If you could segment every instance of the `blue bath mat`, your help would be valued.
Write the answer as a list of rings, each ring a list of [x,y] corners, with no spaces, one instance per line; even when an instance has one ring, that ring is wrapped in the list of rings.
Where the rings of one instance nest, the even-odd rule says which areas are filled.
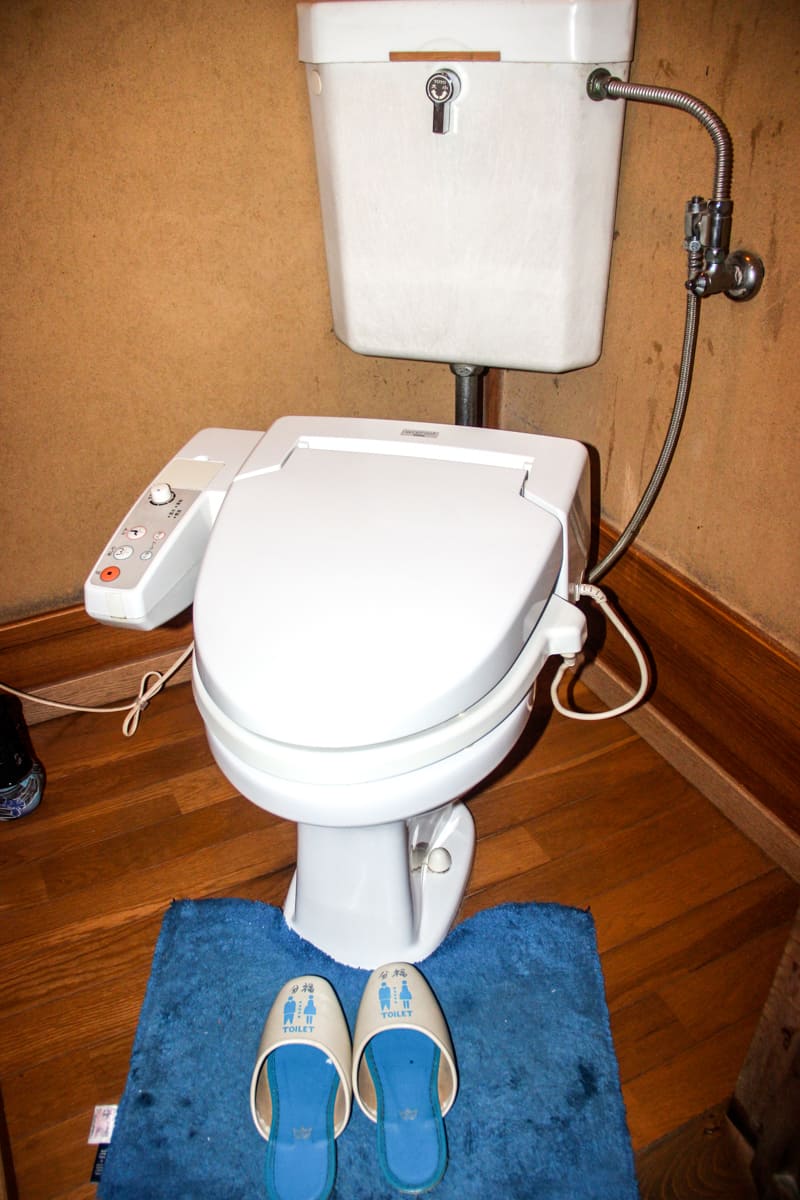
[[[459,1095],[446,1121],[450,1165],[433,1195],[438,1200],[634,1200],[638,1196],[591,915],[573,908],[532,904],[503,906],[480,913],[458,926],[421,968],[448,1019],[460,1074]],[[249,1111],[249,1084],[263,1024],[281,982],[308,972],[326,977],[337,992],[352,1030],[368,972],[342,966],[289,931],[279,909],[249,900],[208,900],[176,902],[164,917],[112,1142],[98,1193],[100,1200],[264,1200],[266,1144],[255,1130]],[[352,1119],[337,1143],[336,1200],[386,1200],[397,1195],[381,1175],[374,1128],[354,1103]]]

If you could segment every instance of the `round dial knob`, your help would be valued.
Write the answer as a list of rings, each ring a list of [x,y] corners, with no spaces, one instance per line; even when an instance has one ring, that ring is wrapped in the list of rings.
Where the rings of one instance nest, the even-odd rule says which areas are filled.
[[[169,503],[175,498],[175,494],[169,483],[161,482],[152,487],[149,494],[149,499],[151,504],[160,506]]]

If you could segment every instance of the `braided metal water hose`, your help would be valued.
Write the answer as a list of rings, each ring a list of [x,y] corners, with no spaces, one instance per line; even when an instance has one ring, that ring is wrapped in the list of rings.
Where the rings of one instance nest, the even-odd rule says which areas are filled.
[[[730,196],[733,161],[733,149],[730,135],[723,121],[712,109],[690,94],[664,87],[626,82],[612,75],[604,68],[598,68],[590,74],[587,83],[587,92],[592,99],[621,99],[639,101],[679,109],[692,115],[706,128],[714,143],[716,154],[716,163],[712,198],[716,201],[728,200]]]
[[[699,321],[699,298],[709,290],[707,278],[698,285],[698,278],[705,263],[719,274],[727,259],[732,208],[730,194],[733,163],[733,149],[730,135],[723,121],[712,109],[690,94],[664,87],[626,82],[615,77],[605,68],[595,68],[587,79],[587,92],[592,100],[619,99],[645,102],[685,111],[697,119],[712,137],[715,149],[715,168],[712,200],[708,206],[697,196],[687,204],[687,213],[698,213],[704,208],[709,214],[705,246],[698,238],[699,225],[693,225],[691,217],[687,218],[688,288],[681,359],[674,403],[667,432],[651,478],[630,520],[607,554],[587,575],[588,582],[594,584],[613,566],[634,539],[652,508],[672,460],[686,410],[693,369]],[[717,290],[726,285],[719,283]]]
[[[603,559],[588,572],[586,577],[589,584],[596,584],[618,560],[635,538],[653,506],[671,463],[679,437],[687,406],[694,363],[699,321],[699,298],[690,291],[687,296],[681,359],[675,398],[668,428],[659,456],[648,484],[633,514],[624,529]],[[697,270],[702,257],[699,251],[690,251],[689,256],[689,275]]]

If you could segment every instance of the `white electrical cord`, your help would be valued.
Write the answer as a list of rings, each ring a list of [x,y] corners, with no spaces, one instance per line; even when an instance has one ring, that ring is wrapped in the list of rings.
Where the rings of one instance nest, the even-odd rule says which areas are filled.
[[[127,714],[122,726],[124,736],[131,737],[136,733],[141,715],[153,697],[159,693],[170,679],[191,656],[194,646],[193,641],[164,672],[153,670],[146,672],[141,680],[138,694],[135,700],[119,706],[82,706],[64,703],[18,690],[0,682],[0,690],[32,702],[68,711],[81,712],[116,713],[123,712]]]
[[[583,713],[564,707],[558,696],[558,688],[567,670],[575,666],[576,656],[565,656],[554,677],[551,687],[551,697],[554,708],[562,715],[571,719],[587,721],[603,720],[622,715],[638,705],[646,693],[650,680],[649,670],[645,657],[633,636],[613,609],[601,589],[591,584],[581,584],[576,587],[577,595],[589,597],[601,606],[606,616],[618,630],[634,654],[640,673],[640,686],[632,698],[615,709],[593,713]],[[122,728],[124,736],[131,737],[136,733],[141,716],[151,700],[163,689],[169,680],[192,655],[194,647],[193,641],[164,672],[151,670],[142,677],[137,697],[131,702],[117,706],[80,706],[57,701],[22,691],[0,682],[0,690],[32,702],[72,712],[126,713]]]
[[[612,607],[606,596],[601,589],[591,584],[579,584],[576,589],[577,595],[591,598],[601,607],[605,615],[620,633],[632,651],[640,673],[640,685],[634,696],[620,706],[607,711],[586,713],[567,708],[561,702],[558,696],[558,688],[566,671],[576,665],[576,655],[565,656],[554,677],[551,687],[551,699],[555,709],[562,715],[571,719],[587,721],[603,720],[622,715],[630,711],[639,704],[647,692],[650,681],[650,672],[645,656],[632,634]]]

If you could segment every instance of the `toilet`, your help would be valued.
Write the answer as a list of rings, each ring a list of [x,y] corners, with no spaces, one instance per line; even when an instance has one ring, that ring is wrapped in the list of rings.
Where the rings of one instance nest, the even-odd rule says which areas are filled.
[[[297,873],[284,909],[289,926],[340,961],[365,968],[386,960],[419,961],[439,944],[457,915],[472,865],[474,834],[469,808],[458,800],[504,758],[526,725],[534,681],[548,655],[578,652],[585,636],[584,618],[568,597],[585,564],[588,532],[587,456],[576,442],[480,429],[327,418],[280,419],[260,441],[228,492],[205,552],[194,599],[194,692],[216,762],[243,796],[298,825]]]
[[[195,436],[150,484],[102,553],[85,586],[86,610],[106,623],[152,628],[194,602],[194,694],[217,765],[245,798],[297,825],[297,867],[283,910],[289,927],[337,960],[364,969],[389,961],[420,961],[436,950],[456,918],[469,881],[476,833],[465,796],[506,758],[528,722],[536,679],[548,657],[577,655],[586,637],[585,618],[575,602],[587,561],[589,530],[588,455],[578,441],[471,426],[325,416],[290,416],[261,431],[206,429]],[[329,0],[298,6],[301,57],[306,66],[335,333],[356,353],[557,372],[594,362],[600,351],[622,127],[622,106],[594,104],[586,95],[585,78],[599,64],[625,76],[632,51],[633,6],[630,0],[491,0]]]

